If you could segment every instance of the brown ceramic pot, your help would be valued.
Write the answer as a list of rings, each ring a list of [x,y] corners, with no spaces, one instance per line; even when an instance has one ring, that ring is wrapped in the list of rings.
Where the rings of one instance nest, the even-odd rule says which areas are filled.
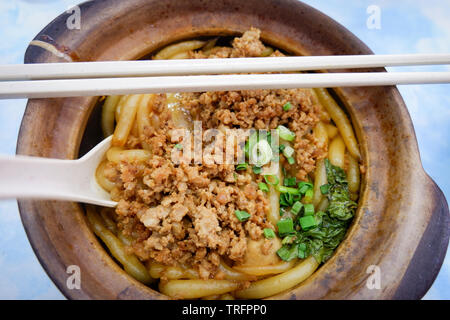
[[[335,91],[345,104],[358,136],[367,170],[362,186],[358,212],[346,237],[333,257],[305,282],[291,290],[273,297],[277,299],[417,299],[422,297],[433,283],[442,263],[449,240],[449,219],[448,206],[441,191],[423,170],[414,131],[409,114],[396,87],[371,87],[367,88],[343,88]],[[293,0],[189,0],[106,0],[87,2],[81,5],[81,30],[68,30],[65,23],[70,14],[62,14],[37,35],[35,39],[51,43],[77,61],[138,59],[174,41],[206,35],[223,35],[240,34],[253,26],[262,30],[262,37],[265,42],[295,55],[371,54],[370,50],[350,32],[325,15],[300,2]],[[76,299],[162,299],[167,298],[132,279],[115,263],[89,229],[81,206],[76,203],[49,201],[19,201],[20,212],[27,234],[37,256],[48,274],[66,297]],[[17,153],[54,158],[71,159],[78,157],[83,135],[85,149],[99,141],[98,124],[86,125],[98,99],[94,97],[58,99],[35,99],[28,102],[18,141]],[[56,62],[64,61],[39,47],[29,46],[25,56],[25,63]],[[81,290],[69,290],[66,286],[67,275],[66,268],[70,265],[79,265],[82,275]],[[367,270],[370,265],[379,265],[381,273],[381,289],[367,289],[366,282],[368,277]]]

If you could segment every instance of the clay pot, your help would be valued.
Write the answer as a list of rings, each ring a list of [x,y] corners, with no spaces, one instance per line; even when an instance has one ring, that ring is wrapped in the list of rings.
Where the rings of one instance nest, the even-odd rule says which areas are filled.
[[[335,91],[344,104],[354,124],[367,172],[363,181],[358,211],[346,238],[339,247],[334,256],[306,281],[290,291],[271,297],[277,299],[417,299],[422,297],[430,287],[440,268],[447,248],[449,236],[449,217],[448,206],[442,192],[422,169],[416,138],[409,114],[396,87],[372,87],[368,88],[343,88]],[[50,43],[76,61],[115,60],[138,59],[174,41],[208,35],[238,35],[253,26],[262,30],[262,38],[266,43],[296,55],[329,55],[370,54],[371,50],[351,33],[329,17],[296,0],[189,0],[106,0],[81,4],[81,30],[68,30],[66,22],[70,14],[62,14],[37,35],[35,39]],[[76,299],[163,299],[167,297],[139,283],[126,274],[104,249],[88,227],[82,206],[77,202],[19,201],[20,213],[29,239],[37,256],[48,274],[66,297]],[[64,159],[78,158],[82,140],[82,153],[97,143],[101,138],[94,108],[98,97],[29,100],[20,131],[17,153],[22,154]],[[25,56],[25,63],[60,62],[66,61],[37,46],[30,45]],[[70,265],[78,265],[82,271],[81,290],[69,290],[66,285],[67,276],[66,269]],[[369,289],[366,285],[371,265],[379,266],[381,273],[381,289]]]

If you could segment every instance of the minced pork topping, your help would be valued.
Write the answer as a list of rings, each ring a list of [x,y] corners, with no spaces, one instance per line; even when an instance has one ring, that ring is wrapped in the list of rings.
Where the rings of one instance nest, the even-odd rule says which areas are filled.
[[[151,117],[152,127],[146,128],[144,139],[151,148],[152,157],[144,163],[122,162],[118,164],[109,163],[106,172],[107,178],[117,184],[111,193],[113,200],[118,201],[116,216],[118,228],[127,236],[132,238],[133,242],[127,249],[143,260],[151,260],[168,265],[185,265],[197,270],[201,278],[220,278],[219,265],[221,258],[232,264],[244,263],[249,239],[260,243],[261,254],[268,254],[276,244],[262,236],[264,228],[276,229],[265,219],[270,208],[267,194],[258,189],[258,182],[262,182],[262,177],[253,173],[251,168],[237,172],[234,164],[175,164],[171,159],[172,150],[178,142],[171,135],[171,130],[177,128],[177,122],[167,110],[166,95],[159,95],[153,104]],[[297,162],[292,166],[282,161],[283,167],[291,169],[299,180],[307,180],[310,172],[314,170],[316,161],[325,156],[326,152],[313,137],[312,130],[319,120],[321,111],[309,89],[265,90],[189,93],[179,95],[180,104],[189,114],[193,120],[202,121],[203,129],[214,128],[275,129],[279,124],[287,127],[297,135],[293,144]],[[265,48],[264,44],[259,40],[260,30],[252,29],[232,41],[232,47],[219,47],[206,54],[200,51],[190,53],[192,58],[259,57]],[[244,210],[252,216],[245,222],[238,221],[234,210]],[[141,148],[138,137],[129,136],[126,148]],[[284,112],[283,107],[288,102],[297,107]],[[280,51],[274,51],[271,56],[281,56]]]

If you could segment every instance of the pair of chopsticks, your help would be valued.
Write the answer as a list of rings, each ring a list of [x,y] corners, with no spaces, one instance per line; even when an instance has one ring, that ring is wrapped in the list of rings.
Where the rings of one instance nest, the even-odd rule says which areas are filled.
[[[218,91],[264,89],[367,86],[415,84],[450,83],[450,72],[356,72],[334,73],[280,73],[319,70],[370,68],[397,66],[437,65],[450,64],[450,54],[406,54],[404,55],[367,55],[319,56],[248,58],[171,60],[119,61],[58,63],[15,65],[0,65],[0,99],[25,98],[42,98],[157,93]],[[238,73],[264,73],[273,72],[269,74],[235,74]]]

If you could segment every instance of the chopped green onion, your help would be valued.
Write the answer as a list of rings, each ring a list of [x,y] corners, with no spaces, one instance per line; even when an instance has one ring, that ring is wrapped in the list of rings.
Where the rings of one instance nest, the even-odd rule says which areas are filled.
[[[295,177],[291,177],[289,178],[285,178],[284,181],[284,185],[289,187],[292,186],[296,186],[296,179]]]
[[[309,188],[313,188],[313,184],[311,182],[301,181],[298,183],[298,187],[301,188],[305,186],[307,186]]]
[[[300,201],[301,199],[301,194],[296,194],[292,196],[293,200],[294,201]]]
[[[266,183],[260,182],[259,184],[258,182],[259,189],[265,192],[268,192],[269,190],[269,189]]]
[[[251,149],[250,150],[251,154],[250,161],[260,167],[261,167],[271,161],[273,154],[270,144],[265,140],[261,140]]]
[[[288,235],[289,234],[294,232],[294,227],[293,220],[290,218],[285,218],[287,219],[282,219],[277,222],[278,232],[280,236]]]
[[[294,200],[294,198],[292,194],[288,193],[283,193],[284,196],[286,201],[290,207],[291,205],[292,207]]]
[[[242,170],[246,170],[247,168],[247,163],[241,163],[243,164],[238,164],[236,167],[236,169],[237,171]]]
[[[311,203],[314,195],[314,190],[312,189],[308,189],[305,194],[303,202],[304,201],[306,203]]]
[[[299,190],[295,188],[289,187],[279,185],[276,187],[279,192],[283,193],[287,193],[292,195],[299,194],[300,194],[300,192]]]
[[[263,233],[264,231],[264,236],[268,239],[272,239],[276,236],[273,230],[269,228],[264,228]]]
[[[328,194],[329,190],[329,184],[325,184],[325,185],[320,186],[320,190],[323,195]]]
[[[252,167],[254,173],[256,174],[260,174],[262,170],[261,167],[255,166]]]
[[[299,221],[301,228],[306,231],[307,230],[311,229],[317,226],[316,220],[315,220],[314,216],[310,215],[299,218]]]
[[[274,186],[278,184],[279,182],[279,178],[275,175],[264,175],[264,178],[267,183],[271,185],[275,185]]]
[[[306,257],[306,255],[305,251],[301,250],[300,249],[299,247],[298,252],[298,258],[303,259],[307,258]]]
[[[279,125],[277,128],[278,135],[283,139],[287,141],[293,141],[295,138],[295,133],[294,133],[284,126],[283,125]]]
[[[293,205],[291,209],[291,212],[296,215],[299,213],[303,206],[302,202],[296,201]]]
[[[288,146],[286,146],[283,151],[282,150],[284,156],[287,158],[292,157],[292,156],[294,153],[294,149],[292,147]]]
[[[293,165],[295,163],[295,159],[292,157],[288,157],[287,160],[290,165]]]
[[[288,244],[292,244],[296,238],[296,236],[294,235],[289,235],[285,237],[284,237],[282,241],[281,240],[282,245]]]
[[[179,143],[175,145],[174,148],[182,150],[181,149],[183,148],[182,144]]]
[[[280,200],[279,202],[281,206],[286,206],[284,207],[290,206],[289,202],[286,199],[285,195],[289,195],[286,193],[285,194],[281,194],[280,196]],[[280,213],[281,215],[281,212]]]
[[[302,259],[306,258],[306,253],[307,247],[305,243],[300,243],[298,246],[298,256],[301,260]]]
[[[312,204],[305,204],[304,207],[304,216],[314,215],[314,205]]]
[[[235,214],[239,221],[242,222],[246,221],[247,220],[251,217],[251,215],[245,211],[237,210],[235,210]]]
[[[319,225],[322,223],[324,214],[326,214],[322,211],[318,211],[318,212],[314,214],[315,220],[316,220],[316,224]]]
[[[284,112],[285,111],[288,111],[293,108],[293,105],[289,102],[287,102],[283,107]]]
[[[309,182],[300,181],[298,185],[298,190],[299,188],[300,193],[305,194],[309,189],[313,189],[313,184]]]
[[[283,216],[285,213],[286,212],[284,208],[280,207],[279,212],[280,216]]]
[[[285,150],[286,145],[282,144],[279,146],[280,153],[281,152],[283,152],[284,148]]]
[[[299,250],[306,251],[307,247],[305,243],[300,243],[299,246]]]
[[[290,248],[287,246],[282,246],[281,248],[277,250],[277,253],[280,258],[285,261],[289,261],[296,258],[298,255],[298,250],[297,246],[293,246]]]
[[[278,257],[279,256],[282,260],[287,261],[291,255],[291,253],[288,247],[286,246],[284,246],[277,250]]]

